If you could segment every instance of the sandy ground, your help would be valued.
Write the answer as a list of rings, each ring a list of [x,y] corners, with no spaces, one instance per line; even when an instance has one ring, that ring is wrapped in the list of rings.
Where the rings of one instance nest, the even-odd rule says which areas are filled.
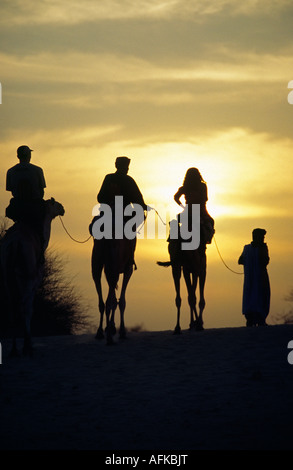
[[[293,450],[293,366],[288,363],[288,342],[293,339],[293,324],[257,328],[233,328],[211,329],[200,332],[183,331],[182,335],[174,336],[171,331],[129,333],[127,340],[117,340],[115,346],[107,346],[104,340],[98,341],[91,335],[34,338],[35,352],[33,358],[22,357],[15,359],[8,358],[10,342],[2,340],[2,355],[0,391],[1,411],[0,450],[113,450],[144,450],[161,451],[166,449],[178,452],[200,450]]]

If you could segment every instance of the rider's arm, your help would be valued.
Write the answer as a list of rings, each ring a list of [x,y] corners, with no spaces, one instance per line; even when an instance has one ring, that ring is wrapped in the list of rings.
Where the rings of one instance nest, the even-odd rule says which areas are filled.
[[[174,196],[174,199],[177,204],[181,206],[180,197],[184,194],[183,190],[183,186],[179,188],[177,192]]]

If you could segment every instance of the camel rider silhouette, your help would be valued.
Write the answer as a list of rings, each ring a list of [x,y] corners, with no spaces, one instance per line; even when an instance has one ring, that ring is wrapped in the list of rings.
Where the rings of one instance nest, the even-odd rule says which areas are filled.
[[[108,205],[112,208],[115,208],[115,196],[123,196],[123,208],[131,204],[138,204],[142,207],[145,219],[145,213],[151,208],[145,204],[142,194],[135,180],[127,174],[129,169],[130,162],[131,160],[125,156],[116,157],[115,165],[116,169],[116,173],[107,174],[104,179],[97,197],[99,203]],[[135,250],[136,238],[130,243],[133,243],[133,254]],[[127,221],[128,217],[124,216],[124,225]],[[133,261],[135,265],[134,259]]]
[[[192,204],[200,204],[201,235],[202,245],[209,244],[211,243],[213,236],[215,232],[214,227],[214,220],[208,212],[206,207],[206,203],[208,199],[207,190],[207,186],[200,173],[197,168],[192,167],[187,170],[182,186],[178,190],[174,196],[174,199],[177,204],[181,206],[180,198],[184,195],[186,203],[188,206],[188,211],[189,213]]]
[[[116,172],[106,175],[97,197],[98,202],[107,204],[114,207],[115,200],[115,196],[122,195],[124,207],[131,203],[140,204],[146,212],[148,208],[144,201],[143,197],[134,179],[127,174],[129,169],[130,161],[131,161],[127,156],[117,157],[115,162]]]
[[[6,209],[6,216],[17,223],[22,223],[31,227],[39,235],[42,244],[44,243],[43,230],[44,206],[44,189],[46,186],[43,170],[39,167],[30,163],[32,150],[27,145],[22,145],[17,150],[18,163],[7,171],[6,180],[6,190],[11,192],[13,197],[10,201],[9,205]]]
[[[123,196],[123,209],[130,204],[138,204],[142,207],[144,212],[148,211],[150,208],[145,203],[141,192],[135,180],[127,174],[129,169],[130,161],[131,161],[128,157],[123,156],[117,157],[115,162],[116,172],[106,175],[97,197],[98,202],[106,204],[113,208],[115,204],[115,196]],[[124,224],[129,219],[124,216]]]

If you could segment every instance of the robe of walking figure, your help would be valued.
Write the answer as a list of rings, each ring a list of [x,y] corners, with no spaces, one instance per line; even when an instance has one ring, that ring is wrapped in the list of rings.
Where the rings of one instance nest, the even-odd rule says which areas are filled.
[[[270,286],[267,268],[270,259],[267,244],[263,242],[266,231],[262,229],[254,229],[252,233],[253,239],[251,243],[247,245],[245,245],[242,253],[238,261],[238,263],[244,266],[244,282],[243,289],[242,312],[245,317],[247,322],[247,326],[260,325],[265,325],[267,316],[268,316],[270,307]]]

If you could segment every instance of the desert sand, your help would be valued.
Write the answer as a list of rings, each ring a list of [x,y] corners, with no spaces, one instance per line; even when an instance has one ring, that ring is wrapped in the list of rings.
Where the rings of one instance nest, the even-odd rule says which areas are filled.
[[[23,357],[9,358],[10,340],[1,341],[2,349],[1,380],[0,385],[1,417],[0,450],[95,450],[116,452],[126,450],[143,450],[160,452],[170,450],[180,453],[204,450],[293,450],[293,367],[288,360],[288,342],[293,339],[293,325],[276,325],[264,327],[207,329],[201,332],[184,331],[177,337],[170,331],[148,332],[129,332],[126,340],[115,339],[115,345],[107,346],[104,340],[99,341],[91,334],[34,338],[34,358]]]

